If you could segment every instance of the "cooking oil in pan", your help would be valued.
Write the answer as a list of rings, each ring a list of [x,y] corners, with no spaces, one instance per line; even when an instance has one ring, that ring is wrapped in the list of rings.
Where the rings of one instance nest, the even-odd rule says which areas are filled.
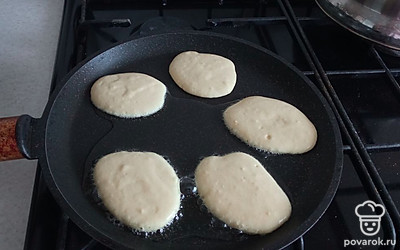
[[[88,177],[90,179],[91,185],[87,185],[87,194],[91,201],[103,211],[107,219],[120,230],[128,231],[132,233],[133,235],[155,241],[159,241],[179,239],[183,237],[198,237],[206,239],[222,240],[227,241],[241,241],[251,237],[239,230],[231,228],[223,222],[212,216],[198,194],[194,179],[194,176],[185,176],[180,178],[181,200],[180,208],[172,221],[168,225],[163,228],[153,232],[144,232],[128,227],[122,223],[107,210],[98,194],[96,187],[93,180],[92,170]]]

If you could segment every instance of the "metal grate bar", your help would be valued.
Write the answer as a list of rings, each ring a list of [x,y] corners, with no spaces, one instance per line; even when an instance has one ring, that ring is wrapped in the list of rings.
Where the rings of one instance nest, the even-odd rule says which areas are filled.
[[[113,37],[104,32],[100,28],[109,28],[118,27],[125,28],[131,26],[131,20],[127,18],[123,19],[96,20],[91,19],[87,20],[88,16],[93,17],[91,13],[87,8],[87,0],[81,0],[81,6],[80,10],[81,10],[79,23],[77,25],[77,38],[78,38],[77,42],[78,46],[77,45],[76,61],[75,59],[76,64],[82,61],[86,56],[86,45],[85,47],[87,37],[87,33],[89,29],[93,29],[97,31],[99,35],[103,36],[107,40],[114,42],[118,41]]]
[[[365,147],[366,148],[368,152],[374,153],[387,152],[398,150],[400,150],[400,143],[396,143],[392,144],[366,144]],[[343,145],[343,150],[346,151],[350,151],[352,150],[350,146],[348,145]]]
[[[272,41],[271,37],[268,32],[264,25],[255,25],[255,27],[256,33],[260,41],[262,46],[271,50],[276,51],[276,48],[273,41]],[[255,9],[254,16],[257,17],[261,17],[265,16],[266,10],[265,6],[263,4],[259,3]]]
[[[369,196],[373,198],[377,202],[385,204],[386,208],[391,216],[385,216],[385,220],[389,223],[387,232],[393,240],[396,236],[395,227],[399,231],[400,221],[400,216],[390,195],[378,173],[366,149],[357,133],[355,128],[347,114],[342,104],[319,61],[298,21],[290,4],[287,0],[279,0],[278,2],[288,19],[290,25],[297,40],[307,59],[314,70],[318,82],[322,91],[332,108],[337,118],[342,131],[350,145],[353,154],[351,156],[353,160],[357,162],[354,166]]]
[[[93,239],[89,241],[88,244],[86,244],[83,248],[82,246],[81,250],[88,250],[97,249],[99,245],[99,243],[95,240]]]
[[[91,26],[94,26],[100,28],[122,27],[129,27],[131,24],[131,20],[129,19],[113,19],[109,20],[86,20],[81,23],[79,27],[80,28],[87,28]]]
[[[96,27],[104,28],[113,27],[128,27],[132,24],[130,19],[121,19],[101,20],[87,20],[86,13],[87,15],[87,0],[81,0],[81,10],[79,23],[78,28],[78,32],[80,28],[81,29],[86,29],[93,26]]]
[[[87,1],[85,0],[81,0],[81,9],[80,18],[79,22],[82,23],[86,20],[86,13]]]
[[[61,216],[57,236],[57,244],[56,249],[59,250],[65,250],[67,240],[68,228],[69,218],[64,212]]]
[[[264,24],[269,24],[278,23],[284,21],[286,21],[286,17],[282,16],[280,17],[251,17],[231,18],[215,18],[207,19],[207,24],[214,26],[231,26],[235,24],[244,24],[251,23],[263,25]]]
[[[309,76],[310,75],[314,75],[314,72],[312,71],[302,71],[304,75]]]
[[[278,23],[287,20],[285,16],[275,16],[271,17],[253,17],[231,18],[212,18],[207,20],[207,23],[214,26],[225,25],[229,25],[241,23],[250,23],[257,24],[261,25]],[[304,21],[319,21],[320,19],[321,18],[307,17],[299,17],[299,20]]]
[[[334,89],[330,82],[321,65],[315,53],[312,49],[306,37],[299,24],[297,22],[299,31],[303,38],[306,42],[309,52],[313,58],[319,72],[321,72],[322,77],[323,81],[322,82],[334,102],[335,107],[336,106],[345,125],[345,129],[349,132],[350,137],[357,149],[357,150],[353,152],[357,154],[357,158],[361,157],[363,165],[367,168],[360,172],[359,173],[363,174],[359,177],[366,178],[366,170],[373,183],[366,182],[369,184],[375,185],[377,187],[376,189],[372,186],[367,188],[373,188],[377,190],[380,196],[388,211],[392,218],[394,226],[400,231],[400,217],[399,212],[396,207],[377,170],[367,150],[357,132]],[[286,2],[288,0],[283,0]],[[292,13],[293,17],[295,15]],[[394,231],[394,235],[396,235]]]
[[[326,75],[331,76],[342,76],[353,75],[358,76],[376,74],[382,74],[386,73],[385,69],[374,69],[364,70],[360,69],[362,70],[329,70],[325,71]],[[391,73],[400,74],[400,68],[392,68],[394,69],[390,69],[390,71]],[[304,71],[302,72],[306,75],[312,75],[315,73],[311,71]]]
[[[394,87],[397,94],[397,97],[400,97],[400,86],[396,79],[395,78],[392,73],[387,66],[377,51],[373,46],[371,46],[371,50],[373,54],[381,66],[383,67],[386,74],[390,80]]]
[[[385,73],[385,70],[383,69],[372,69],[370,70],[342,70],[326,71],[325,73],[328,75],[358,75],[375,74],[380,74]],[[392,69],[391,71],[396,73],[400,73],[400,69]]]

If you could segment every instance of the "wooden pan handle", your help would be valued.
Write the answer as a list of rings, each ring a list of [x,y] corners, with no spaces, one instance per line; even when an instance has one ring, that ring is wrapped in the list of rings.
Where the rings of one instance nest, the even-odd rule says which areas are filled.
[[[0,161],[19,159],[24,158],[23,154],[20,151],[18,147],[16,136],[16,130],[17,122],[19,117],[10,117],[6,118],[0,118]]]

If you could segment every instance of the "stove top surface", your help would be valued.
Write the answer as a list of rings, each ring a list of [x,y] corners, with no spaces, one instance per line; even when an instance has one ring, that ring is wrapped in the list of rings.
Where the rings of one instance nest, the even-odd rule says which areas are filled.
[[[395,236],[394,225],[399,232],[400,184],[400,86],[400,58],[387,55],[377,50],[375,46],[340,27],[325,16],[313,1],[223,1],[199,1],[191,3],[183,1],[172,2],[162,1],[80,1],[66,1],[53,81],[53,89],[74,66],[85,58],[118,42],[134,37],[175,30],[204,30],[228,35],[244,39],[264,47],[284,58],[302,71],[321,90],[336,113],[341,130],[345,153],[343,173],[340,185],[332,204],[314,227],[301,238],[286,249],[314,249],[321,246],[326,246],[330,249],[343,248],[347,241],[350,246],[353,239],[391,239]],[[85,233],[64,214],[50,194],[38,167],[25,245],[25,249],[109,249]],[[360,229],[360,222],[354,211],[355,207],[367,200],[371,200],[385,205],[387,213],[382,219],[382,230],[373,237],[365,236]]]

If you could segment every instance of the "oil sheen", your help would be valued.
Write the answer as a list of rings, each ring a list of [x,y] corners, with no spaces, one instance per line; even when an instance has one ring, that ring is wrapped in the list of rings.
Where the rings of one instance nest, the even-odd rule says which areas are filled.
[[[240,152],[236,152],[223,156],[211,156],[203,159],[198,166],[195,173],[195,179],[198,193],[211,213],[229,226],[250,234],[266,234],[272,232],[289,219],[292,210],[290,201],[285,193],[257,159],[247,154]]]

